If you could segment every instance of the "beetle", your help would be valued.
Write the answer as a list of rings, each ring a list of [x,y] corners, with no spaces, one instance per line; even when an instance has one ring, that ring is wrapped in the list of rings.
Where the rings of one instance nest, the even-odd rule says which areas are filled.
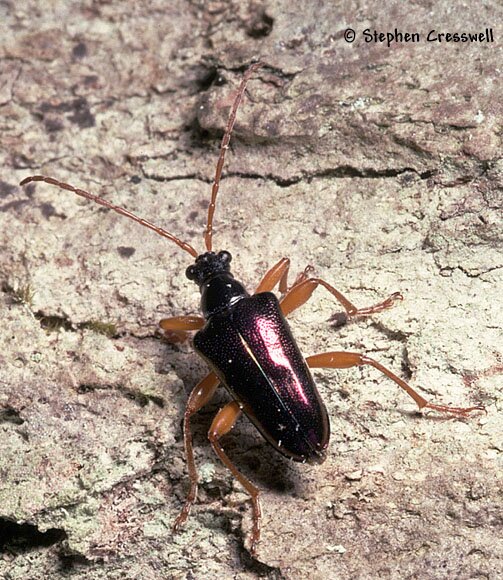
[[[250,495],[253,512],[250,551],[255,556],[260,536],[261,511],[258,488],[240,472],[224,451],[220,441],[232,428],[242,413],[247,416],[270,445],[284,456],[298,462],[322,463],[326,456],[330,434],[328,413],[314,383],[310,369],[320,367],[338,369],[369,365],[377,369],[407,392],[421,409],[430,409],[463,417],[476,410],[485,410],[482,406],[462,408],[430,403],[390,370],[366,355],[351,352],[333,351],[304,358],[285,319],[289,314],[307,302],[317,287],[323,287],[341,304],[349,318],[367,316],[389,309],[403,297],[398,292],[370,307],[358,308],[324,279],[310,276],[312,268],[308,266],[296,279],[292,285],[288,285],[289,259],[283,258],[266,273],[253,294],[248,293],[244,286],[234,278],[230,268],[231,255],[226,249],[216,253],[212,250],[213,220],[224,162],[237,113],[250,77],[265,64],[259,62],[251,65],[244,74],[231,107],[222,142],[213,183],[204,238],[205,251],[201,253],[169,232],[102,198],[51,177],[36,175],[25,178],[21,183],[46,182],[95,202],[135,221],[173,242],[196,259],[186,270],[186,276],[198,286],[201,294],[201,316],[178,316],[161,320],[160,327],[183,341],[194,331],[193,344],[196,351],[208,364],[211,370],[191,391],[184,415],[183,428],[184,445],[190,481],[188,496],[173,527],[176,531],[184,524],[197,497],[198,474],[194,458],[190,423],[192,416],[211,400],[219,384],[223,384],[233,399],[217,412],[207,435],[216,454]],[[281,295],[280,299],[272,292],[277,286]]]

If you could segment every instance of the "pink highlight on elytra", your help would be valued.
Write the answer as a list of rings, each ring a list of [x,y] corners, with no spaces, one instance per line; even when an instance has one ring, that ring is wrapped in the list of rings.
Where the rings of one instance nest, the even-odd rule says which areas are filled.
[[[294,390],[299,396],[306,405],[308,401],[301,384],[294,370],[291,365],[290,359],[283,346],[279,335],[276,330],[274,322],[265,318],[259,318],[255,323],[259,334],[263,341],[270,358],[275,364],[288,370],[292,381],[285,381],[285,386],[290,386],[294,384]]]

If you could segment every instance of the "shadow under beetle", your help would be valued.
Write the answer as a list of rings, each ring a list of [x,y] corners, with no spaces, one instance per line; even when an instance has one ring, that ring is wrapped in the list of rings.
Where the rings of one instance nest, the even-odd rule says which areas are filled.
[[[214,451],[251,496],[253,511],[253,521],[250,550],[255,555],[259,540],[261,512],[258,489],[234,465],[224,451],[220,439],[230,431],[243,411],[268,442],[284,456],[299,462],[323,462],[329,442],[330,427],[327,411],[313,381],[309,368],[321,367],[338,369],[370,365],[382,372],[410,395],[421,409],[426,408],[463,417],[476,410],[485,410],[480,406],[461,408],[429,403],[405,382],[378,362],[362,354],[336,351],[310,356],[304,359],[293,337],[285,317],[306,302],[318,286],[323,286],[342,306],[349,317],[367,316],[390,308],[402,297],[400,293],[394,293],[381,303],[365,308],[357,308],[337,290],[322,279],[309,276],[311,268],[306,268],[289,287],[287,279],[290,263],[289,258],[283,258],[268,271],[251,296],[230,271],[231,255],[228,251],[212,252],[213,215],[223,166],[237,112],[249,79],[263,64],[257,63],[250,66],[244,75],[232,106],[222,141],[213,184],[204,239],[206,251],[200,254],[190,245],[161,228],[95,195],[52,178],[38,175],[27,177],[20,184],[43,181],[82,196],[132,219],[172,241],[196,259],[187,269],[186,276],[200,288],[202,316],[180,316],[161,320],[160,326],[180,340],[187,339],[191,331],[198,330],[193,339],[194,348],[208,364],[212,371],[192,389],[184,415],[184,443],[190,480],[188,496],[174,526],[177,531],[186,520],[197,495],[197,470],[194,459],[190,422],[191,416],[209,402],[221,382],[226,387],[233,400],[219,410],[211,425],[208,435]],[[277,285],[281,296],[280,300],[271,292]]]

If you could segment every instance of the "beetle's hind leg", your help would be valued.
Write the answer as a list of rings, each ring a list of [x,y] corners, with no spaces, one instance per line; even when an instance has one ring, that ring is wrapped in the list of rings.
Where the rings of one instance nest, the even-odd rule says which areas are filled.
[[[404,390],[416,403],[420,409],[431,409],[443,413],[452,414],[461,417],[465,417],[470,413],[474,411],[485,411],[484,406],[476,406],[464,408],[430,403],[405,382],[391,371],[376,361],[362,354],[347,352],[329,352],[321,354],[315,355],[306,358],[307,365],[312,368],[334,368],[339,369],[367,365],[372,366],[388,377]]]
[[[253,512],[253,525],[251,537],[251,545],[250,550],[253,556],[255,555],[260,536],[260,529],[261,511],[259,499],[259,489],[254,485],[244,476],[239,471],[226,454],[221,445],[219,439],[230,431],[234,426],[241,414],[241,410],[238,403],[234,401],[229,403],[219,411],[214,420],[208,433],[208,437],[217,455],[234,476],[251,496]]]
[[[184,415],[183,431],[185,452],[190,481],[190,488],[184,505],[181,512],[175,521],[174,528],[175,531],[179,530],[188,517],[191,508],[197,497],[198,475],[193,452],[192,437],[190,426],[190,417],[211,400],[219,384],[219,378],[211,371],[207,376],[198,383],[192,391],[190,395]]]
[[[204,326],[205,322],[204,318],[197,316],[178,316],[164,319],[163,319],[158,323],[165,332],[164,337],[171,343],[176,343],[183,342],[188,339],[192,331],[198,330]]]

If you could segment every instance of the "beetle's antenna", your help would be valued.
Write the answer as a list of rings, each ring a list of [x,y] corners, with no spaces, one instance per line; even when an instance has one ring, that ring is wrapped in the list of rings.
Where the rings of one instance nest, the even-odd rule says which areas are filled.
[[[250,66],[244,75],[239,86],[231,111],[229,115],[224,135],[221,143],[219,159],[217,163],[215,175],[212,187],[212,192],[208,212],[207,225],[204,238],[207,251],[212,251],[213,218],[215,210],[217,194],[219,189],[220,180],[224,163],[226,151],[228,150],[231,135],[236,118],[237,111],[245,91],[247,83],[253,73],[264,65],[261,61]]]
[[[80,196],[95,202],[122,215],[127,217],[148,228],[160,235],[172,241],[195,258],[198,256],[198,252],[189,244],[183,241],[161,228],[121,207],[115,205],[100,197],[94,195],[84,190],[75,187],[71,185],[57,180],[53,178],[40,175],[37,175],[28,177],[21,181],[20,185],[23,186],[32,182],[44,182],[72,192]]]

